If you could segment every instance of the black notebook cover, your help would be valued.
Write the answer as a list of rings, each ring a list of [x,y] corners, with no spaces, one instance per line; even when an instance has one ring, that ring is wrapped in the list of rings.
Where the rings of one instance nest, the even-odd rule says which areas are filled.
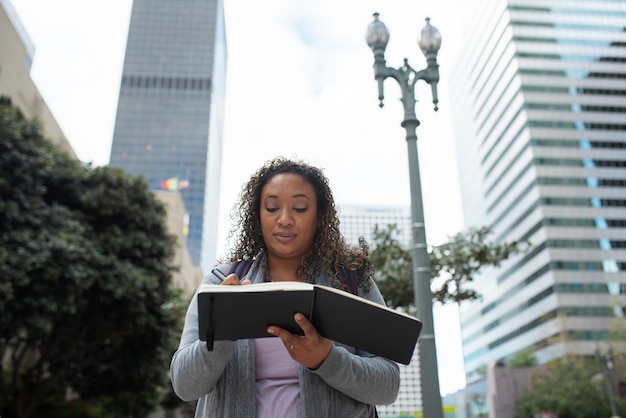
[[[415,318],[340,290],[328,287],[297,282],[274,282],[241,286],[202,285],[198,295],[200,340],[206,341],[210,349],[214,340],[233,340],[247,338],[258,338],[272,336],[265,331],[269,325],[276,325],[293,333],[303,335],[293,317],[296,312],[301,312],[311,321],[321,335],[332,340],[405,364],[409,364],[422,326],[421,322]]]

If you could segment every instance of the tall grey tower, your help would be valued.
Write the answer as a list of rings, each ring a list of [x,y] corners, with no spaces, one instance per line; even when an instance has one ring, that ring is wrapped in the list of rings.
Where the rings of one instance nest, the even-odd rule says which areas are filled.
[[[475,284],[484,299],[461,307],[464,353],[467,382],[477,381],[487,364],[527,349],[534,351],[540,363],[569,354],[593,355],[598,343],[605,344],[613,328],[623,321],[626,303],[626,0],[483,0],[478,8],[475,2],[460,2],[467,25],[465,47],[451,79],[453,114],[465,220],[467,226],[491,226],[498,241],[531,241],[530,252],[508,259],[502,267],[483,274]]]
[[[143,175],[148,181],[151,189],[177,190],[182,196],[189,217],[187,245],[193,262],[206,272],[215,259],[222,144],[222,133],[226,71],[226,43],[222,0],[133,0],[130,23],[111,152],[110,166],[120,167],[133,174]]]

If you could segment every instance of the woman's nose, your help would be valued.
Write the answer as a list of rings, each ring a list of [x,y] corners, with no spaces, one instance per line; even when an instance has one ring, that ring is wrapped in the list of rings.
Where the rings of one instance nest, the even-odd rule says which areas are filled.
[[[293,224],[293,219],[291,215],[288,210],[284,209],[282,209],[279,216],[277,221],[279,225],[283,227],[290,226]]]

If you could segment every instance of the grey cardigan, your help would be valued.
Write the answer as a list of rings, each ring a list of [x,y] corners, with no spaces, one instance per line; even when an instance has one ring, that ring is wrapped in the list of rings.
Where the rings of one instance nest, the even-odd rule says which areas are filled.
[[[189,306],[179,347],[173,356],[170,367],[172,384],[176,394],[185,401],[198,400],[196,417],[256,417],[254,340],[215,341],[213,351],[208,351],[205,342],[199,340],[197,298],[197,291]],[[400,381],[398,365],[392,361],[334,342],[333,349],[320,367],[313,371],[299,364],[299,377],[302,406],[302,418],[335,417],[375,417],[375,405],[392,404],[397,398]],[[246,277],[254,283],[262,282],[264,278],[264,263],[256,259]],[[383,298],[373,282],[368,293],[363,293],[359,287],[359,296],[372,301],[383,304]],[[210,274],[204,278],[203,283],[219,284],[221,280]],[[315,282],[324,285],[330,285],[330,277],[323,273]],[[231,265],[221,265],[220,270],[226,273]]]

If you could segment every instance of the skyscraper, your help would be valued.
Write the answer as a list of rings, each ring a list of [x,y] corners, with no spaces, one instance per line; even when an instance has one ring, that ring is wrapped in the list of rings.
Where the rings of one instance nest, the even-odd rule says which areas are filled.
[[[476,2],[459,2],[465,25],[463,51],[451,77],[450,87],[459,169],[464,174],[460,181],[466,226],[491,226],[498,241],[529,241],[533,245],[527,253],[516,256],[478,278],[475,286],[483,296],[483,300],[461,306],[465,366],[468,384],[478,380],[487,363],[508,358],[527,348],[535,352],[539,363],[567,354],[593,354],[599,341],[606,341],[612,328],[625,319],[626,298],[626,0],[484,0],[478,8]]]
[[[131,173],[145,176],[151,189],[179,190],[189,216],[187,244],[193,262],[207,272],[215,259],[222,144],[222,132],[226,70],[226,44],[222,0],[133,0],[132,10],[111,152],[110,165],[122,168]]]

